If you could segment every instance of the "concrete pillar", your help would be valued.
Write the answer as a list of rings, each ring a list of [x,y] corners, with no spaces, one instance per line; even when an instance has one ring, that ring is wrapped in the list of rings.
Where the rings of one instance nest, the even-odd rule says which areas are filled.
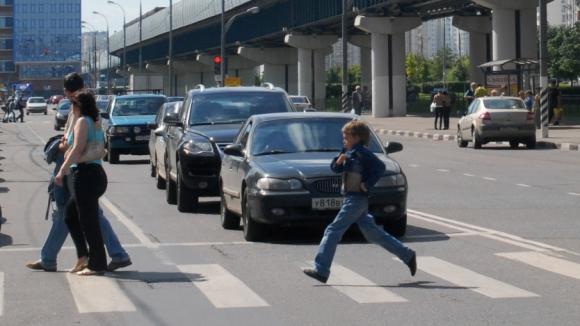
[[[478,66],[486,62],[491,61],[491,50],[488,46],[488,40],[491,36],[491,17],[480,17],[453,16],[453,25],[462,30],[469,32],[470,42],[469,47],[470,71],[470,80],[482,84],[484,83],[484,74]]]
[[[297,60],[298,58],[298,94],[308,96],[314,104],[317,109],[325,109],[326,88],[325,56],[331,51],[330,46],[338,40],[337,36],[323,35],[309,35],[287,34],[285,37],[285,43],[298,49]]]
[[[290,94],[296,94],[297,90],[297,49],[288,47],[272,48],[258,48],[238,47],[238,55],[258,63],[263,64],[263,81],[271,83],[286,90]]]
[[[405,63],[405,32],[419,26],[422,21],[418,18],[371,17],[357,16],[355,20],[355,27],[367,32],[371,33],[372,89],[372,115],[375,117],[402,116],[406,115],[406,86]]]
[[[520,30],[522,31],[521,36],[521,57],[529,59],[538,58],[538,44],[537,23],[537,11],[536,7],[532,8],[527,8],[520,10]]]

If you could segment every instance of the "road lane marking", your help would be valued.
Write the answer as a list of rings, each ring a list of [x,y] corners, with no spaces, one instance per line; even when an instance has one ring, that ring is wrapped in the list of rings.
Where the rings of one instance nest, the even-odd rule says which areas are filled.
[[[181,272],[188,275],[193,283],[206,297],[216,308],[237,308],[266,307],[270,305],[254,292],[239,279],[221,266],[216,264],[203,264],[201,265],[181,265],[177,266]]]
[[[537,294],[524,290],[500,281],[475,272],[465,268],[434,257],[419,257],[418,262],[418,268],[422,271],[455,285],[466,288],[470,290],[491,298],[497,299],[502,298],[515,298],[538,297]]]
[[[4,300],[4,273],[2,272],[0,272],[0,318],[3,314]]]
[[[489,181],[497,181],[497,180],[496,178],[488,177],[482,177],[482,179]]]
[[[417,219],[434,224],[443,226],[464,232],[478,232],[480,236],[495,240],[500,242],[507,243],[522,248],[538,252],[549,252],[547,251],[566,253],[576,256],[580,256],[580,253],[579,253],[566,249],[536,241],[525,239],[519,236],[504,232],[467,223],[422,212],[416,210],[408,209],[408,216]]]
[[[133,304],[120,288],[116,281],[110,278],[104,277],[83,277],[68,273],[66,275],[73,297],[79,313],[95,313],[118,312],[129,312],[136,311],[136,307]]]
[[[580,193],[569,192],[568,194],[572,196],[580,196]]]
[[[437,169],[438,172],[446,173],[451,172],[449,170],[445,169]]]
[[[517,186],[522,187],[528,188],[532,186],[525,184],[516,184]]]
[[[494,255],[523,263],[547,271],[580,280],[580,264],[557,258],[536,252],[513,252],[511,253],[497,253]]]
[[[463,174],[464,176],[469,177],[475,177],[475,175],[474,174],[464,173]]]
[[[159,244],[152,241],[144,232],[133,220],[129,218],[115,205],[106,197],[102,196],[100,200],[102,205],[108,209],[134,236],[137,239],[146,247],[151,248],[158,248]]]
[[[418,164],[409,164],[409,167],[416,168],[420,167],[419,166]]]
[[[333,264],[331,273],[327,283],[330,286],[348,297],[358,303],[386,303],[407,302],[408,300],[384,288],[351,270],[339,264]]]

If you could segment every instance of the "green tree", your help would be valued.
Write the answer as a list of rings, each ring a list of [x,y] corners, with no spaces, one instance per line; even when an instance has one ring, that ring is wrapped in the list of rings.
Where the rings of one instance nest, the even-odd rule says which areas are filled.
[[[441,48],[437,53],[429,62],[428,66],[429,68],[429,76],[432,81],[443,81],[443,63],[445,60],[445,71],[448,76],[449,71],[454,64],[456,60],[456,56],[451,49],[447,48]]]
[[[569,80],[575,80],[580,74],[580,24],[576,24],[574,27],[566,26],[553,27],[549,29],[548,36],[549,73],[551,76]]]
[[[426,82],[430,81],[428,66],[428,62],[423,56],[412,53],[408,53],[406,57],[406,73],[408,81],[413,84],[417,84]]]
[[[349,67],[349,83],[351,86],[351,89],[353,85],[360,85],[361,83],[361,69],[360,65],[353,65]]]
[[[341,82],[342,69],[339,67],[335,66],[330,68],[327,72],[327,76],[326,80],[327,84],[340,84]]]
[[[455,61],[453,65],[446,75],[446,82],[458,81],[462,81],[461,82],[469,80],[469,74],[470,62],[468,56],[458,57]]]

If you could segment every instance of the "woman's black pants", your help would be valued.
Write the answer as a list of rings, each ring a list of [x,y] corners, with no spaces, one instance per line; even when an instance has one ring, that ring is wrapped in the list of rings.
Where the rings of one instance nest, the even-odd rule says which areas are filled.
[[[434,109],[435,117],[434,126],[435,124],[435,129],[442,129],[443,121],[443,112],[444,108],[442,107],[435,107]]]
[[[88,266],[91,270],[98,271],[106,271],[106,254],[101,232],[98,216],[98,203],[99,197],[103,195],[107,187],[107,178],[105,172],[100,164],[85,164],[81,163],[77,167],[72,169],[71,174],[66,178],[73,178],[66,183],[73,188],[70,192],[72,195],[65,207],[65,220],[76,248],[77,253],[77,257],[89,257]]]

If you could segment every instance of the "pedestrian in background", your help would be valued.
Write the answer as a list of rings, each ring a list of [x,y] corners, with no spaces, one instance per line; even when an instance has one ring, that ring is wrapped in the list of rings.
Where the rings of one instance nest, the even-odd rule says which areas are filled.
[[[363,94],[361,93],[361,89],[360,85],[356,85],[355,90],[352,94],[352,104],[354,111],[355,114],[360,115],[362,114],[363,100],[364,102]]]
[[[70,184],[69,190],[71,197],[65,206],[65,220],[76,248],[78,260],[76,265],[71,271],[81,276],[102,275],[106,269],[106,255],[99,223],[98,204],[99,197],[103,195],[107,187],[107,177],[102,165],[101,159],[83,161],[82,155],[91,143],[104,144],[104,134],[101,126],[100,113],[93,95],[86,90],[80,90],[71,99],[71,112],[77,119],[74,124],[73,133],[67,136],[67,144],[71,147],[66,151],[65,159],[55,179],[57,185],[62,186],[64,177],[73,179],[66,182]]]
[[[561,94],[559,89],[557,79],[552,79],[549,86],[548,91],[548,110],[549,108],[548,114],[549,122],[553,122],[555,114],[555,109],[561,107]],[[552,123],[555,125],[558,125],[560,121],[556,120]]]
[[[443,109],[445,105],[445,99],[442,90],[438,90],[437,94],[433,97],[434,115],[435,115],[434,126],[435,130],[440,129],[442,128],[443,122]]]
[[[363,121],[351,121],[342,128],[344,148],[340,154],[334,158],[331,164],[331,169],[336,173],[342,173],[342,192],[344,196],[344,201],[338,214],[332,223],[326,229],[315,258],[314,267],[302,270],[306,275],[326,284],[330,273],[330,268],[338,245],[344,234],[355,222],[366,239],[382,247],[395,255],[408,266],[411,275],[415,275],[417,267],[415,252],[407,247],[376,224],[372,215],[368,214],[368,196],[369,192],[385,171],[385,165],[376,155],[367,148],[370,138],[370,129]]]
[[[475,96],[476,98],[480,98],[483,97],[488,96],[488,93],[486,88],[480,84],[478,84],[476,89],[475,92]]]
[[[363,100],[363,107],[362,111],[371,111],[371,95],[369,91],[367,86],[363,86],[362,94]]]
[[[534,106],[534,98],[533,93],[531,90],[527,90],[525,93],[524,102],[525,105],[528,110],[528,111],[533,112]]]
[[[468,107],[469,107],[475,98],[475,93],[477,86],[478,85],[474,82],[473,81],[470,85],[470,86],[466,92],[464,94],[464,99],[466,100],[467,106]]]
[[[443,90],[443,104],[442,115],[444,130],[448,130],[449,129],[450,119],[451,107],[452,103],[452,99],[450,95],[447,90]]]
[[[518,97],[523,100],[525,101],[526,97],[526,92],[524,90],[520,90],[518,93]]]

